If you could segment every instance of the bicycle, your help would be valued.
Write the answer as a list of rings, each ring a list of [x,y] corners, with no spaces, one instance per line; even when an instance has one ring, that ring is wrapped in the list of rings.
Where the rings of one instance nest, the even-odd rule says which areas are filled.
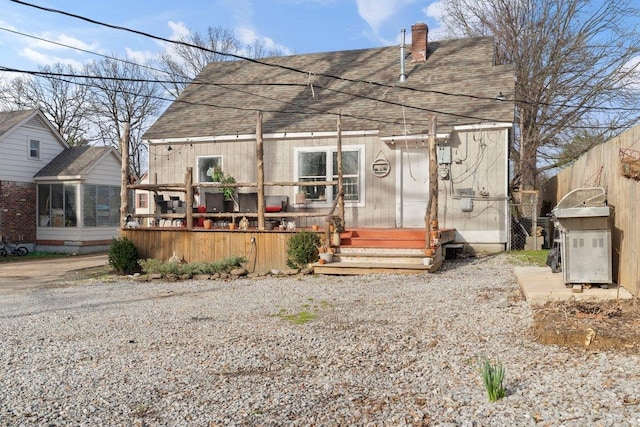
[[[23,246],[19,246],[14,244],[9,244],[4,236],[3,236],[1,240],[0,251],[0,256],[6,257],[8,254],[22,256],[26,256],[29,252],[27,248]]]

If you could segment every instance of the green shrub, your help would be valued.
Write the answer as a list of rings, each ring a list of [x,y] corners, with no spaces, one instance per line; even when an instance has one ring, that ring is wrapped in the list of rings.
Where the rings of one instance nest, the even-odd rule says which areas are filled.
[[[171,261],[166,262],[156,259],[152,259],[140,260],[140,265],[144,274],[160,274],[163,276],[173,275],[180,276],[185,274],[191,276],[199,274],[229,273],[232,269],[241,267],[246,262],[246,258],[241,256],[231,256],[212,263],[201,262],[195,263],[183,263]]]
[[[111,244],[110,251],[108,255],[108,264],[112,267],[120,274],[133,274],[138,268],[138,254],[137,249],[133,243],[125,237],[113,239]]]
[[[287,265],[291,268],[301,268],[316,260],[318,256],[318,248],[320,244],[320,238],[317,233],[305,231],[299,232],[292,236],[287,245]]]

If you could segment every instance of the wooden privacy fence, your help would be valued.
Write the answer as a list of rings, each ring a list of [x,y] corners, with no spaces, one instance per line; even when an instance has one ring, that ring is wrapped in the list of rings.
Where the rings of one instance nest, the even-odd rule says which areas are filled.
[[[612,224],[613,266],[613,280],[634,294],[638,292],[640,284],[640,214],[640,182],[629,175],[625,168],[624,158],[621,154],[633,150],[640,150],[640,126],[636,126],[622,134],[592,149],[554,177],[545,185],[542,195],[544,200],[554,207],[562,197],[572,190],[581,187],[592,187],[596,186],[605,188],[609,205],[614,208]]]

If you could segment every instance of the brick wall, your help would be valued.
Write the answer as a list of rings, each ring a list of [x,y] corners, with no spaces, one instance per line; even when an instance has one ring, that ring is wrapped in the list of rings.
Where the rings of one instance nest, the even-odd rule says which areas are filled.
[[[11,242],[35,243],[36,239],[36,184],[32,183],[28,183],[5,181],[0,181],[0,233],[4,236]]]

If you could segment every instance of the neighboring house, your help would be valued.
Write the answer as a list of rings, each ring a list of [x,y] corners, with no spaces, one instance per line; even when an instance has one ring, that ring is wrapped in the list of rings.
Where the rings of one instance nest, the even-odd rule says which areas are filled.
[[[11,242],[26,243],[32,250],[69,253],[87,253],[107,250],[112,238],[118,236],[120,223],[120,161],[115,151],[108,147],[69,147],[63,138],[39,110],[0,112],[0,231]]]
[[[502,250],[507,247],[510,221],[508,197],[508,157],[514,117],[514,67],[494,64],[494,42],[491,37],[429,42],[426,24],[412,25],[412,42],[406,49],[391,47],[287,56],[253,61],[230,61],[210,63],[144,135],[150,154],[149,174],[157,177],[157,183],[183,182],[186,168],[193,167],[194,182],[211,181],[207,170],[217,165],[238,182],[256,182],[256,111],[263,111],[264,168],[265,182],[332,181],[337,177],[336,163],[337,119],[340,114],[345,198],[345,220],[347,228],[423,228],[429,188],[429,159],[428,150],[430,114],[437,116],[437,127],[440,227],[457,229],[456,240],[489,250]],[[304,204],[293,204],[296,187],[266,187],[265,194],[286,194],[295,210],[328,210],[337,193],[333,186],[306,187]]]

